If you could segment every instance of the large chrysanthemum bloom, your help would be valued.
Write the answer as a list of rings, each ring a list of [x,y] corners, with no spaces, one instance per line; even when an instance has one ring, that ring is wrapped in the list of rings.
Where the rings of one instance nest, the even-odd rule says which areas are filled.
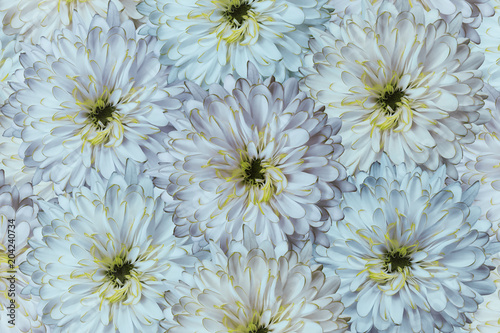
[[[495,283],[496,289],[494,293],[484,297],[484,302],[480,304],[478,310],[475,312],[470,314],[471,319],[471,323],[464,326],[464,329],[473,333],[498,333],[500,329],[500,255],[499,253],[492,258],[492,262],[495,268],[491,273],[489,279]]]
[[[109,3],[113,3],[119,10],[123,19],[130,19],[139,21],[143,16],[135,9],[140,0],[48,0],[44,1],[32,0],[18,0],[14,1],[0,1],[0,18],[3,18],[3,31],[9,35],[19,35],[20,40],[28,41],[34,44],[40,43],[41,37],[52,38],[58,29],[69,28],[74,24],[74,11],[76,10],[85,23],[90,23],[94,15],[106,16]]]
[[[169,87],[166,82],[169,69],[159,63],[152,48],[154,40],[150,38],[138,38],[132,21],[121,23],[116,8],[111,3],[107,19],[95,15],[90,27],[75,23],[73,30],[64,29],[58,33],[52,42],[45,39],[37,46],[24,45],[28,51],[20,56],[24,71],[16,71],[16,78],[11,84],[15,91],[2,109],[3,113],[14,120],[12,128],[4,133],[23,139],[18,153],[28,167],[36,167],[33,182],[52,181],[62,189],[68,191],[85,183],[92,169],[96,169],[104,178],[108,178],[114,170],[123,172],[126,158],[142,163],[148,161],[154,163],[157,151],[164,150],[161,143],[170,124],[180,112],[175,110],[181,107],[180,100],[170,97],[184,91],[179,87]],[[76,13],[73,21],[81,21]]]
[[[176,235],[181,237],[190,234],[198,245],[206,245],[210,239],[220,243],[225,250],[231,239],[242,240],[242,224],[250,225],[260,240],[269,239],[275,241],[287,239],[299,246],[308,238],[328,246],[325,234],[331,223],[331,218],[337,220],[343,218],[338,205],[343,192],[355,190],[353,185],[347,182],[345,168],[335,160],[343,151],[339,135],[340,119],[328,118],[322,109],[315,109],[314,102],[298,90],[297,80],[293,78],[281,83],[275,82],[273,77],[260,83],[255,67],[249,66],[250,78],[236,80],[231,76],[226,78],[224,87],[214,84],[208,92],[193,84],[188,85],[194,99],[184,103],[188,116],[183,128],[169,133],[169,139],[166,143],[167,151],[159,154],[160,166],[150,173],[155,177],[155,185],[166,190],[164,197],[168,204],[167,209],[175,211]]]
[[[124,176],[114,173],[106,184],[96,183],[89,189],[84,187],[73,192],[71,197],[59,196],[59,204],[39,201],[41,209],[38,218],[42,226],[30,243],[32,250],[20,270],[33,277],[30,292],[40,296],[43,309],[43,322],[51,326],[52,332],[145,332],[159,332],[159,322],[163,319],[163,311],[167,306],[163,293],[170,288],[170,282],[178,282],[178,278],[185,266],[194,265],[196,259],[190,255],[184,240],[173,236],[172,215],[164,212],[164,202],[154,194],[154,186],[149,177],[139,174],[139,170],[130,163]]]
[[[466,184],[471,185],[476,182],[480,182],[479,192],[475,200],[475,204],[481,207],[482,217],[492,222],[492,231],[500,242],[500,145],[500,141],[497,135],[485,132],[480,134],[479,138],[472,144],[466,146],[464,152],[464,158],[458,166],[458,170],[461,175],[461,180]]]
[[[160,60],[164,64],[175,65],[168,80],[187,79],[205,86],[218,82],[227,75],[235,72],[241,77],[247,77],[247,61],[252,62],[261,74],[267,77],[274,75],[280,83],[292,72],[297,72],[302,63],[303,54],[308,51],[307,42],[310,36],[309,27],[321,27],[330,17],[329,12],[321,7],[327,0],[277,0],[273,1],[261,0],[146,0],[138,5],[139,12],[149,17],[148,27],[143,30],[157,38],[162,46]]]
[[[327,275],[334,273],[341,277],[340,292],[345,309],[345,315],[351,317],[351,332],[397,332],[401,333],[420,332],[452,332],[466,323],[468,313],[476,311],[484,296],[495,291],[494,283],[488,279],[491,270],[485,263],[486,257],[485,248],[490,246],[487,231],[492,223],[479,220],[480,208],[472,205],[480,184],[476,184],[463,192],[459,181],[445,187],[444,181],[446,176],[444,165],[434,173],[422,171],[418,167],[409,173],[403,163],[397,167],[391,165],[387,158],[381,164],[375,163],[368,174],[361,171],[355,179],[359,192],[345,194],[341,205],[345,215],[345,219],[334,224],[328,233],[333,245],[328,250],[318,245],[316,261],[324,265]]]
[[[410,169],[417,165],[435,171],[440,165],[446,164],[448,174],[456,179],[458,175],[454,167],[462,157],[462,143],[473,142],[481,124],[486,122],[490,116],[488,110],[482,108],[485,95],[478,93],[483,85],[479,68],[484,57],[479,53],[471,53],[467,40],[456,37],[460,24],[459,17],[448,24],[438,16],[438,11],[427,12],[420,6],[415,6],[409,11],[400,11],[390,3],[385,2],[368,9],[363,15],[346,16],[340,26],[331,23],[329,32],[314,30],[310,46],[313,53],[308,60],[310,64],[300,70],[306,77],[301,80],[301,87],[321,103],[327,106],[326,112],[330,115],[340,117],[344,123],[340,132],[346,152],[339,158],[351,174],[367,170],[372,162],[379,160],[385,151],[396,165],[405,162]]]
[[[345,332],[347,328],[346,320],[339,317],[344,308],[337,293],[340,283],[338,277],[325,277],[320,265],[310,264],[312,247],[310,242],[301,251],[288,250],[288,245],[283,242],[275,246],[269,241],[258,242],[250,228],[243,226],[243,242],[232,241],[226,254],[216,243],[210,242],[211,260],[204,260],[196,265],[195,273],[183,273],[181,282],[175,290],[166,293],[166,299],[172,307],[165,311],[166,322],[161,325],[170,333],[196,332],[201,333],[263,333],[267,332],[280,333],[308,333]]]
[[[36,218],[39,207],[33,203],[33,190],[30,183],[17,187],[6,184],[3,170],[0,170],[0,312],[0,332],[26,332],[37,333],[46,332],[46,328],[42,323],[41,318],[37,313],[37,308],[39,297],[23,293],[23,289],[31,282],[30,274],[25,274],[19,270],[19,265],[25,261],[29,249],[28,240],[32,233],[32,229],[38,224]]]
[[[494,15],[494,11],[489,0],[417,0],[415,1],[407,0],[408,6],[422,6],[428,11],[437,9],[441,17],[448,23],[452,22],[459,13],[462,18],[462,24],[459,32],[461,36],[468,38],[476,43],[480,43],[482,38],[481,33],[477,30],[480,26],[484,18],[490,17]],[[345,15],[350,15],[370,4],[380,3],[385,0],[329,0],[325,6],[336,9],[332,15],[332,22],[339,23]],[[405,4],[404,0],[388,0],[394,3]]]

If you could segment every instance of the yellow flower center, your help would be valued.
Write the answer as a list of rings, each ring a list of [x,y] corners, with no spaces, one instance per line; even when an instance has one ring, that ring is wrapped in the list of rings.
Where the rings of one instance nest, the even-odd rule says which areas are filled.
[[[248,19],[248,13],[252,7],[246,1],[235,0],[231,1],[223,15],[226,20],[235,28],[239,28],[246,19]]]
[[[244,153],[240,153],[242,159],[239,168],[233,171],[231,177],[225,179],[226,181],[239,180],[243,182],[249,194],[249,202],[257,205],[264,202],[268,202],[273,196],[282,190],[285,176],[282,174],[281,170],[273,165],[268,161],[264,161],[259,158],[250,158]]]
[[[249,45],[254,43],[258,40],[259,23],[263,20],[268,20],[268,18],[263,17],[253,11],[253,7],[248,0],[212,0],[217,9],[218,25],[214,32],[217,36],[217,38],[229,44],[234,43],[239,43],[242,45]],[[260,18],[257,20],[257,15]],[[223,18],[221,20],[219,15]]]
[[[262,166],[261,159],[254,158],[250,162],[246,161],[242,162],[241,165],[244,181],[247,185],[256,186],[262,187],[265,180],[265,173]]]
[[[102,130],[106,127],[109,121],[113,119],[113,115],[116,109],[116,108],[108,102],[100,98],[96,101],[88,115],[89,120],[97,127]]]
[[[267,333],[270,331],[267,328],[262,325],[257,328],[258,327],[254,324],[251,324],[251,326],[249,326],[249,333]]]
[[[386,115],[393,115],[399,106],[400,107],[402,104],[403,98],[405,94],[401,89],[390,84],[388,84],[382,92],[381,96],[378,100],[378,103],[381,108],[385,110]]]
[[[87,119],[86,124],[80,133],[83,140],[93,145],[106,144],[111,146],[122,137],[124,130],[122,122],[123,115],[118,112],[116,106],[109,102],[109,93],[107,89],[105,89],[101,96],[96,100],[89,99],[82,102],[77,100],[77,104],[81,107]]]
[[[395,132],[406,131],[411,127],[413,112],[410,102],[405,93],[397,84],[398,78],[394,77],[385,86],[379,85],[372,87],[365,87],[376,99],[376,107],[372,112],[369,119],[372,126],[379,128],[381,130],[391,130]]]
[[[268,333],[269,329],[263,324],[260,324],[260,319],[262,314],[254,310],[253,313],[252,318],[248,324],[242,324],[236,325],[230,321],[226,315],[223,319],[223,322],[227,328],[228,333]],[[230,328],[235,326],[237,328]]]
[[[107,272],[106,275],[110,281],[112,281],[116,287],[122,287],[125,283],[131,277],[130,274],[134,266],[128,261],[124,261],[121,257],[117,257]]]
[[[388,273],[392,273],[397,271],[401,272],[407,267],[411,267],[411,257],[408,253],[408,248],[406,247],[401,248],[390,251],[387,252],[384,259],[384,268]]]
[[[127,258],[129,251],[124,245],[119,253],[113,258],[108,257],[102,260],[96,259],[102,268],[106,269],[105,277],[102,284],[97,291],[98,292],[102,303],[105,299],[111,303],[121,302],[126,305],[128,304],[137,303],[140,299],[142,289],[141,278],[141,273],[136,271],[134,265]]]
[[[392,283],[396,281],[399,281],[398,285],[393,287],[400,290],[406,282],[408,277],[412,275],[411,269],[412,263],[412,254],[418,250],[418,244],[416,244],[409,246],[400,245],[398,241],[393,239],[386,235],[386,241],[387,251],[377,259],[368,259],[365,266],[370,278],[380,284]],[[373,245],[377,245],[374,242]]]

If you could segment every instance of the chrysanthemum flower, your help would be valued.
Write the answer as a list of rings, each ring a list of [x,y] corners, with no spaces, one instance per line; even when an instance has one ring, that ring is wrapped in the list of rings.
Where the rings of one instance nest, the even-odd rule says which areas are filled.
[[[168,80],[187,79],[202,85],[217,83],[227,75],[235,72],[242,77],[247,77],[247,61],[251,62],[257,67],[260,74],[267,77],[274,75],[280,83],[288,76],[288,72],[297,72],[302,63],[302,58],[307,49],[307,42],[310,36],[309,27],[321,27],[330,17],[329,12],[322,7],[326,0],[299,1],[295,0],[277,0],[273,1],[259,0],[146,0],[137,6],[140,13],[149,16],[147,33],[157,37],[162,45],[160,60],[163,64],[175,65]]]
[[[488,295],[484,297],[484,302],[480,304],[478,310],[475,312],[470,314],[471,319],[471,323],[464,326],[464,329],[473,333],[498,333],[500,330],[500,260],[500,253],[491,258],[495,268],[491,273],[489,279],[495,283],[496,291],[492,294]]]
[[[347,152],[339,159],[351,172],[364,171],[385,152],[396,165],[404,162],[411,168],[419,166],[434,170],[444,163],[447,167],[447,173],[456,179],[457,173],[454,167],[462,157],[462,143],[473,142],[481,124],[489,120],[489,111],[482,108],[484,96],[478,93],[483,85],[479,68],[483,59],[482,54],[469,52],[468,40],[455,37],[460,27],[459,17],[448,24],[438,16],[438,11],[427,12],[420,6],[416,6],[410,11],[400,11],[390,3],[385,2],[368,9],[363,15],[346,16],[340,26],[331,23],[329,32],[315,30],[310,45],[313,54],[309,65],[301,70],[306,77],[301,81],[302,87],[321,103],[327,106],[327,114],[341,117],[343,124],[340,134]]]
[[[458,169],[461,175],[461,180],[465,183],[471,185],[479,181],[481,185],[477,196],[475,200],[475,204],[481,207],[482,217],[488,219],[492,224],[492,231],[500,242],[500,145],[500,141],[497,135],[489,133],[482,133],[478,139],[472,144],[465,147],[464,158],[459,165]]]
[[[318,245],[316,261],[324,265],[326,274],[334,272],[341,278],[340,294],[345,307],[345,315],[351,317],[351,332],[453,332],[454,328],[466,325],[466,313],[475,312],[483,299],[482,295],[491,294],[495,290],[493,282],[487,279],[491,270],[485,264],[485,248],[489,242],[487,231],[492,224],[478,219],[481,209],[472,205],[480,184],[474,185],[464,192],[458,182],[445,186],[444,182],[446,175],[444,165],[434,173],[421,171],[418,167],[409,173],[403,164],[397,167],[391,166],[387,158],[381,164],[375,163],[368,174],[361,171],[355,179],[359,192],[345,194],[342,206],[345,216],[344,220],[334,224],[328,234],[333,244],[328,250]]]
[[[173,308],[165,310],[166,321],[162,326],[170,333],[196,332],[201,333],[263,333],[267,332],[280,333],[302,333],[345,332],[347,328],[346,320],[338,317],[344,308],[337,293],[340,283],[338,277],[325,277],[319,265],[310,265],[312,247],[310,242],[300,251],[289,250],[285,242],[275,247],[269,240],[258,244],[255,236],[248,227],[244,226],[243,242],[231,241],[227,254],[214,243],[210,243],[211,260],[204,260],[197,265],[194,273],[182,273],[182,281],[174,291],[166,292],[166,299]]]
[[[33,193],[32,185],[28,183],[18,187],[6,184],[3,170],[0,170],[0,332],[26,332],[37,333],[46,332],[46,328],[42,323],[41,318],[37,313],[37,308],[39,297],[23,293],[23,289],[31,282],[30,274],[25,274],[19,270],[19,265],[26,261],[27,252],[29,248],[28,239],[32,234],[33,227],[38,224],[36,218],[38,210],[38,206],[34,204],[32,199]]]
[[[417,1],[407,0],[408,6],[422,5],[428,11],[437,9],[441,17],[448,23],[452,22],[459,13],[462,18],[462,24],[459,32],[461,36],[469,38],[476,43],[480,43],[482,35],[477,30],[485,18],[493,16],[494,12],[489,0],[415,0]],[[326,6],[336,9],[331,17],[334,22],[339,22],[346,14],[351,15],[365,6],[371,4],[380,3],[385,0],[329,0]],[[397,3],[406,5],[406,1],[402,0],[387,0]]]
[[[18,0],[14,1],[0,1],[0,17],[2,17],[3,31],[9,35],[19,35],[19,39],[31,42],[36,45],[41,41],[41,37],[52,38],[57,29],[70,28],[74,22],[74,11],[78,12],[81,19],[88,24],[96,14],[105,17],[107,13],[108,5],[111,2],[119,9],[124,20],[129,19],[137,20],[142,18],[141,14],[137,12],[136,7],[140,0],[47,0],[43,1],[33,0]]]
[[[4,172],[5,182],[9,184],[17,184],[21,185],[32,181],[35,170],[35,168],[26,167],[18,154],[19,148],[23,139],[12,137],[5,137],[2,135],[6,129],[10,127],[12,123],[12,119],[0,114],[0,167]],[[15,71],[22,68],[19,59],[20,52],[15,50],[16,40],[11,36],[7,36],[0,30],[0,106],[4,104],[8,98],[14,91],[8,83],[14,75]],[[49,199],[55,196],[52,184],[48,182],[43,182],[35,186],[34,193],[43,197]]]
[[[154,332],[158,332],[160,322],[163,318],[163,311],[167,306],[163,293],[170,288],[170,282],[176,282],[184,266],[194,265],[195,260],[183,246],[185,240],[173,237],[172,215],[164,212],[164,202],[154,195],[154,187],[150,178],[143,175],[129,163],[124,177],[114,172],[107,184],[96,183],[89,189],[85,187],[73,192],[71,197],[59,196],[59,204],[42,201],[38,202],[43,211],[39,213],[38,218],[43,228],[43,233],[39,233],[30,242],[32,249],[26,261],[21,267],[22,271],[32,276],[31,293],[40,296],[44,323],[51,325],[51,332]]]
[[[491,111],[492,119],[485,125],[490,132],[494,132],[500,135],[500,48],[500,42],[498,38],[500,34],[500,0],[491,0],[495,10],[495,16],[486,18],[478,30],[482,39],[479,45],[472,44],[472,50],[482,52],[485,56],[485,60],[480,68],[483,74],[483,79],[485,83],[484,92],[488,95],[488,99],[484,103]]]
[[[14,37],[6,35],[0,30],[0,106],[4,103],[12,92],[12,88],[8,84],[8,82],[16,70],[21,68],[21,65],[19,61],[19,52],[17,52],[15,48],[16,44],[16,41]]]
[[[36,167],[33,182],[54,181],[62,189],[68,191],[85,183],[92,169],[96,169],[104,178],[108,178],[114,170],[123,172],[126,158],[139,162],[155,161],[157,152],[164,149],[160,143],[165,136],[163,132],[175,117],[175,110],[181,106],[180,101],[169,96],[182,92],[182,88],[167,87],[168,68],[160,64],[153,50],[153,40],[149,38],[138,38],[132,21],[121,23],[116,8],[111,3],[107,19],[95,15],[89,27],[75,23],[73,30],[64,29],[57,34],[52,42],[42,38],[41,45],[33,46],[25,45],[27,52],[20,55],[24,71],[16,71],[16,79],[11,84],[15,91],[2,109],[3,113],[14,120],[12,128],[4,133],[23,139],[18,153],[28,167]],[[80,21],[76,13],[73,21]]]
[[[322,109],[315,109],[314,102],[298,90],[297,79],[289,79],[282,84],[270,79],[260,83],[255,67],[249,66],[250,79],[235,80],[232,76],[227,77],[224,87],[213,84],[208,92],[193,84],[189,84],[193,99],[184,103],[188,117],[183,126],[169,133],[166,152],[159,155],[160,167],[150,172],[155,178],[155,185],[166,190],[164,197],[168,204],[167,209],[175,211],[176,235],[181,237],[190,234],[196,242],[203,246],[211,239],[217,242],[225,249],[231,239],[242,240],[242,224],[250,225],[260,240],[269,239],[273,241],[287,239],[298,245],[309,239],[327,245],[324,232],[328,230],[332,218],[336,220],[343,217],[338,206],[343,191],[355,190],[353,185],[347,182],[345,168],[335,161],[343,151],[340,136],[336,135],[340,127],[340,119],[328,118]]]
[[[482,66],[485,81],[488,82],[498,90],[500,87],[500,66],[496,64],[500,58],[500,42],[498,39],[498,35],[500,32],[500,0],[490,0],[494,5],[495,16],[486,18],[481,26],[478,30],[482,38],[481,44],[477,45],[472,44],[474,49],[479,50],[485,54],[485,60]]]

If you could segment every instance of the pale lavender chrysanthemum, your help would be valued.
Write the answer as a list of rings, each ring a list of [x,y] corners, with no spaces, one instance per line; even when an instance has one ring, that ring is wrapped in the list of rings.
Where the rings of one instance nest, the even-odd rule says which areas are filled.
[[[259,240],[270,239],[276,241],[287,239],[299,246],[308,239],[327,245],[324,235],[331,223],[331,219],[337,220],[342,218],[338,205],[343,192],[353,190],[353,186],[345,180],[346,174],[344,167],[335,160],[343,153],[341,138],[337,134],[341,124],[339,118],[330,118],[298,89],[297,79],[292,78],[282,84],[271,78],[263,82],[259,80],[255,67],[250,66],[250,78],[236,80],[231,76],[227,77],[223,86],[213,84],[208,92],[193,84],[188,85],[193,97],[183,104],[188,118],[176,131],[170,132],[166,141],[167,151],[159,155],[160,166],[150,173],[155,179],[155,185],[166,190],[164,198],[167,202],[167,209],[175,212],[176,235],[181,236],[191,235],[196,243],[202,246],[213,240],[226,249],[231,239],[242,240],[242,225],[246,224],[256,233]]]

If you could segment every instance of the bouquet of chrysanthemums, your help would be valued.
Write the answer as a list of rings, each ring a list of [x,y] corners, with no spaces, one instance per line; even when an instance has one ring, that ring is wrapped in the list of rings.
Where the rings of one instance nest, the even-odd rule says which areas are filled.
[[[500,0],[0,0],[0,332],[137,333],[375,333],[500,332]]]

